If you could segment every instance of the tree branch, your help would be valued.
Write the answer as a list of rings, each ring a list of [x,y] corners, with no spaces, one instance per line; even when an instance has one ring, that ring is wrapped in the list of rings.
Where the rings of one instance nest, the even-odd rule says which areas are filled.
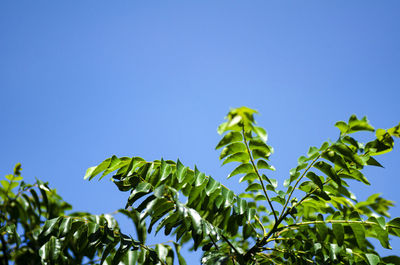
[[[287,200],[286,201],[279,218],[280,219],[285,212],[285,210],[290,200],[295,189],[299,183],[308,171],[315,163],[321,156],[323,154],[321,154],[317,156],[304,171],[303,173],[298,179],[293,187],[293,188],[289,195]]]
[[[240,255],[240,253],[232,244],[223,234],[220,234],[221,236],[224,240],[224,242],[225,240],[227,244],[239,255]]]
[[[242,132],[243,140],[245,144],[250,160],[254,170],[257,175],[263,190],[265,196],[267,200],[273,214],[275,219],[275,224],[278,220],[278,218],[276,214],[272,204],[267,193],[265,186],[261,177],[255,164],[248,145],[245,135],[244,128],[242,128]]]

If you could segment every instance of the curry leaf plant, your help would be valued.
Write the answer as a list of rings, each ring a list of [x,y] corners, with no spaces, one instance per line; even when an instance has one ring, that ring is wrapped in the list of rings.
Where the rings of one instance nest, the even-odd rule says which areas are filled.
[[[51,200],[60,202],[60,198],[48,200],[54,193],[44,184],[39,182],[32,186],[21,185],[17,194],[9,194],[10,190],[17,187],[18,169],[15,178],[10,176],[3,182],[1,228],[2,260],[17,260],[27,254],[20,249],[27,248],[35,259],[45,264],[79,264],[86,261],[103,264],[187,264],[180,252],[182,245],[190,244],[192,251],[202,251],[201,264],[211,264],[400,264],[400,257],[394,255],[382,257],[370,240],[375,238],[383,248],[390,249],[390,237],[400,237],[400,218],[390,218],[389,209],[395,202],[383,198],[380,194],[373,194],[364,201],[359,201],[349,187],[356,181],[370,186],[368,178],[364,174],[363,169],[368,166],[383,167],[375,158],[393,150],[395,137],[400,137],[400,124],[392,128],[375,130],[366,118],[359,119],[354,115],[349,118],[348,122],[340,121],[334,125],[341,131],[337,140],[322,143],[320,147],[310,147],[306,155],[300,157],[281,187],[269,174],[274,168],[269,159],[274,150],[267,143],[267,131],[255,123],[254,116],[256,111],[246,107],[230,109],[225,121],[217,128],[222,137],[216,147],[220,152],[221,164],[235,163],[234,168],[227,177],[238,179],[244,186],[243,192],[238,194],[198,169],[185,166],[181,161],[163,160],[147,161],[140,157],[111,157],[86,171],[85,179],[90,180],[112,174],[112,181],[120,191],[128,193],[124,208],[116,211],[130,217],[137,232],[133,235],[123,234],[112,214],[97,216],[86,213],[66,214],[62,205],[52,206],[60,210],[52,215],[49,206]],[[154,245],[146,245],[146,234],[162,232],[171,237],[171,241]],[[18,224],[23,226],[27,219],[33,218],[34,227],[21,238],[18,234]],[[370,142],[361,143],[355,137],[360,130],[371,133]],[[39,189],[39,194],[31,192]]]

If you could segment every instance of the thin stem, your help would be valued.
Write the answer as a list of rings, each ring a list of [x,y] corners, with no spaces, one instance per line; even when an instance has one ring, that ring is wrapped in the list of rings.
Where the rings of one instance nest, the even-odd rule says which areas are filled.
[[[224,240],[224,242],[225,240],[227,244],[239,255],[240,255],[240,253],[232,244],[223,234],[220,234],[221,236]]]
[[[321,156],[321,154],[317,156],[304,171],[302,175],[299,177],[294,186],[287,199],[280,215],[279,219],[281,219],[281,218],[285,212],[287,206],[290,200],[295,189],[299,183],[308,171]]]
[[[265,228],[260,220],[257,216],[256,214],[255,216],[254,216],[256,220],[259,224],[261,227],[263,231],[263,236],[265,237],[267,234]]]
[[[209,236],[213,244],[218,251],[219,249],[219,248],[215,241],[212,237],[210,233]]]
[[[248,145],[245,135],[244,128],[242,128],[242,132],[243,140],[245,144],[250,160],[254,170],[257,175],[262,187],[264,193],[270,207],[275,219],[275,223],[278,222],[278,219],[274,209],[267,193],[265,186],[261,177],[255,164]]]

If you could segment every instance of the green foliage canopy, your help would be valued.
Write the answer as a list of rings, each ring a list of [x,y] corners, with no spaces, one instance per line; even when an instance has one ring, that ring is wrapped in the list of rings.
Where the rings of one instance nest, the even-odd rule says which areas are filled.
[[[378,194],[373,194],[365,201],[359,201],[349,189],[352,180],[371,185],[362,171],[367,166],[382,166],[374,157],[392,151],[394,144],[393,137],[400,137],[400,124],[390,129],[374,129],[366,118],[358,119],[354,114],[347,122],[339,121],[335,125],[341,132],[336,142],[325,142],[319,147],[310,147],[306,155],[299,157],[297,164],[290,172],[289,178],[280,187],[275,179],[268,177],[268,172],[275,170],[269,159],[274,149],[267,144],[267,132],[257,125],[253,117],[257,112],[246,107],[231,110],[217,131],[223,136],[215,148],[221,150],[220,157],[223,165],[230,163],[237,164],[227,178],[236,178],[247,186],[242,193],[236,194],[216,180],[199,171],[197,167],[190,168],[177,161],[165,160],[147,161],[139,157],[112,157],[87,170],[85,179],[92,180],[97,176],[101,179],[112,173],[112,181],[121,192],[130,192],[124,209],[116,210],[131,219],[136,229],[135,237],[122,233],[112,214],[94,215],[78,212],[66,214],[71,208],[55,191],[39,180],[33,185],[23,183],[19,165],[1,183],[1,260],[3,265],[13,260],[16,264],[173,264],[176,257],[180,265],[187,264],[179,252],[183,244],[191,244],[194,251],[203,250],[202,264],[400,264],[400,258],[396,256],[381,257],[368,238],[376,238],[384,248],[390,249],[389,236],[400,237],[400,218],[391,219],[388,211],[394,202],[385,199]],[[146,246],[146,236],[153,231],[173,236],[170,242]],[[354,136],[359,130],[373,133],[372,141],[360,143]]]

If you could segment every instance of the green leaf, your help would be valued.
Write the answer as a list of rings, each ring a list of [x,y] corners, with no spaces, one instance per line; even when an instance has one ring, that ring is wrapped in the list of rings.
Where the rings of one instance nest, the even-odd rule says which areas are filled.
[[[58,228],[63,219],[62,217],[57,217],[59,218],[55,218],[48,220],[46,220],[44,225],[41,230],[39,237],[45,237],[51,234],[55,234],[54,233]]]
[[[358,170],[354,170],[350,173],[341,173],[337,175],[341,178],[347,178],[354,179],[363,183],[367,185],[370,185],[370,183],[366,177],[359,171]]]
[[[42,260],[42,262],[46,263],[55,264],[57,261],[61,253],[61,244],[59,240],[53,236],[39,249],[39,254]]]
[[[187,166],[186,168],[178,159],[176,167],[176,177],[179,183],[182,183],[185,178],[187,170]]]
[[[254,126],[253,128],[256,133],[261,139],[262,141],[266,142],[267,140],[267,132],[262,127]]]
[[[266,169],[270,170],[275,171],[275,167],[270,165],[264,160],[261,159],[257,161],[257,168],[260,169]]]
[[[251,164],[247,163],[246,164],[242,164],[237,167],[228,175],[228,179],[236,175],[240,174],[244,174],[249,173],[254,171],[254,170]]]
[[[388,132],[391,136],[400,137],[400,122],[398,125],[387,130]]]
[[[245,152],[246,150],[246,145],[240,142],[237,142],[235,143],[230,144],[223,149],[221,153],[220,158],[221,159],[225,158],[227,156],[240,152]]]
[[[348,129],[347,133],[351,133],[359,131],[375,131],[375,129],[371,126],[365,116],[360,120],[355,116],[357,115],[352,115],[349,119],[348,125],[349,127],[349,131]]]
[[[88,179],[90,180],[97,175],[108,168],[110,164],[111,158],[109,158],[105,160],[97,166],[92,167],[88,168],[84,177],[84,179]],[[103,176],[100,178],[101,179]]]
[[[271,155],[271,152],[268,153],[262,150],[257,149],[253,149],[255,150],[252,150],[252,155],[254,160],[261,158],[262,159],[268,160],[270,155]]]
[[[310,147],[308,152],[307,155],[310,158],[308,159],[313,159],[319,155],[319,149],[315,147]]]
[[[339,129],[341,133],[341,135],[346,133],[348,130],[348,126],[345,122],[341,121],[340,121],[336,123],[335,126],[335,127],[339,128]]]
[[[341,181],[339,177],[336,173],[336,172],[331,165],[328,164],[323,161],[319,161],[314,164],[314,167],[318,169],[322,172],[324,173],[339,185],[341,185]]]
[[[172,172],[172,170],[171,166],[162,159],[161,160],[160,177],[160,181],[162,181],[169,177],[169,176]]]
[[[151,233],[152,228],[154,224],[158,221],[166,214],[173,209],[174,209],[174,203],[173,203],[169,201],[165,201],[156,205],[155,204],[155,208],[152,213],[152,217],[151,222],[148,228],[148,233]]]
[[[247,181],[252,182],[256,179],[258,178],[257,174],[253,172],[252,172],[250,173],[249,173],[242,177],[239,181],[240,182]]]
[[[251,184],[247,187],[245,191],[247,192],[250,191],[257,191],[262,189],[262,186],[258,183],[253,183]]]
[[[389,233],[396,236],[400,237],[400,217],[398,217],[391,220],[387,223]]]
[[[395,265],[400,264],[400,257],[396,256],[386,256],[388,257],[383,257],[382,259],[385,263],[390,264],[391,264]]]
[[[124,165],[123,161],[117,157],[118,156],[113,155],[106,170],[103,172],[102,177],[109,174],[110,173],[118,169]]]
[[[268,156],[272,153],[272,151],[270,147],[264,142],[258,139],[251,139],[249,142],[249,147],[252,151],[257,150],[259,150],[263,152]]]
[[[41,206],[38,194],[37,193],[34,189],[31,189],[30,192],[31,193],[36,205],[37,210],[38,208],[39,215],[41,215]]]
[[[333,145],[332,144],[331,149],[334,151],[338,153],[349,160],[359,165],[363,166],[364,164],[364,163],[358,155],[351,149],[346,145],[345,144],[337,143]]]
[[[100,265],[104,263],[104,262],[111,252],[115,247],[118,243],[118,241],[114,241],[116,242],[110,242],[107,246],[102,254],[102,256],[101,260]]]
[[[141,183],[140,182],[136,188],[137,189],[132,190],[131,194],[130,194],[126,208],[129,206],[130,206],[137,200],[147,194],[150,193],[151,189],[151,184],[144,182]]]
[[[341,169],[343,169],[347,172],[349,172],[349,169],[346,162],[345,161],[342,157],[333,151],[327,151],[329,152],[324,152],[322,155],[322,157],[333,163]]]
[[[367,165],[371,165],[380,167],[384,168],[383,167],[376,159],[371,156],[370,156],[366,163]]]
[[[344,242],[344,229],[342,224],[340,223],[333,223],[332,225],[333,233],[336,239],[339,246],[342,246]]]
[[[380,260],[379,256],[378,256],[374,254],[369,253],[364,255],[366,256],[366,257],[369,263],[369,265],[377,265],[380,261]]]
[[[323,190],[323,184],[319,176],[317,175],[313,172],[309,171],[308,173],[307,171],[306,177],[310,179],[312,181],[322,190]]]
[[[5,232],[9,235],[9,240],[12,242],[16,243],[17,247],[19,247],[21,243],[21,239],[17,231],[16,225],[14,224],[9,224],[11,225],[7,225],[3,227],[2,228],[2,229],[5,228]]]
[[[58,233],[57,237],[59,238],[64,237],[69,233],[72,226],[73,220],[73,218],[69,217],[64,217],[58,229]]]
[[[239,142],[243,139],[241,133],[232,131],[228,133],[222,138],[218,144],[215,149],[218,149],[224,146],[235,142]]]
[[[222,165],[232,162],[248,163],[250,160],[249,156],[247,152],[239,152],[230,156],[225,159]]]
[[[365,232],[364,228],[361,224],[355,223],[351,223],[350,226],[354,234],[356,241],[361,250],[365,249],[366,245],[365,238]]]

